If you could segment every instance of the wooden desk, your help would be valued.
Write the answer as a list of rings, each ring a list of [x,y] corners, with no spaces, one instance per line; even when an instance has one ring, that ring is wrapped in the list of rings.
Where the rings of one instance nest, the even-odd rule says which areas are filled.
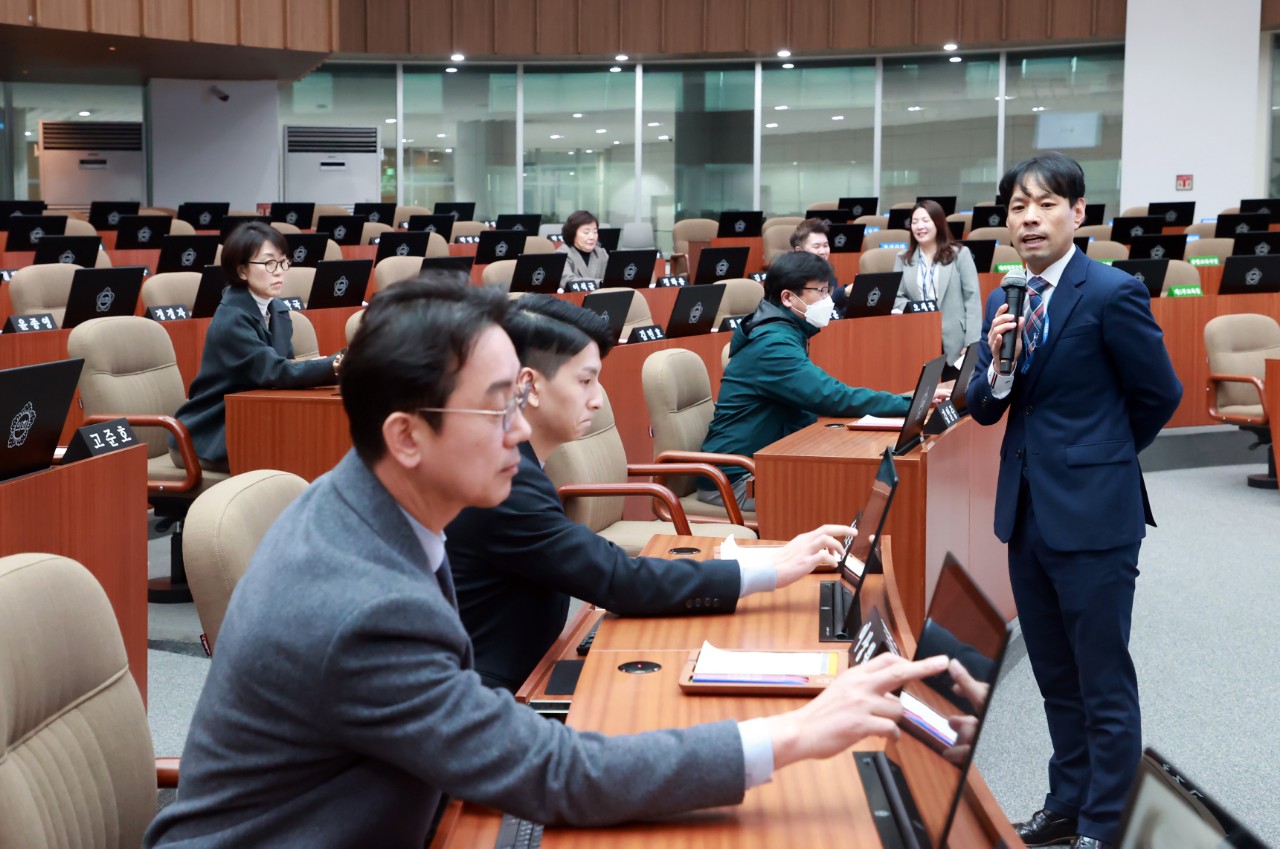
[[[146,448],[139,446],[0,482],[0,556],[31,552],[46,552],[72,558],[86,567],[98,579],[111,603],[122,634],[131,671],[145,701],[147,694],[147,533]]]
[[[228,458],[232,475],[258,469],[276,469],[300,475],[310,481],[332,468],[351,447],[348,421],[336,386],[298,390],[259,390],[226,396],[226,429]]]

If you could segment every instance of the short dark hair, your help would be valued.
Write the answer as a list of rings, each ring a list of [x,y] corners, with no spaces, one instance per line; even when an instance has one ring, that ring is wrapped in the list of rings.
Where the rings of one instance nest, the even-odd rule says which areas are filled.
[[[239,288],[247,288],[248,284],[247,280],[240,277],[239,270],[251,260],[264,243],[271,243],[284,257],[288,257],[290,253],[287,241],[281,232],[268,224],[258,221],[250,221],[237,226],[229,235],[223,244],[221,256],[221,266],[228,285]]]
[[[790,237],[790,244],[793,249],[800,249],[809,236],[817,234],[829,237],[830,229],[823,220],[816,218],[808,218],[801,222],[795,229]]]
[[[510,306],[504,326],[514,345],[522,365],[533,368],[550,378],[554,377],[564,362],[581,352],[592,341],[596,342],[602,359],[610,351],[614,342],[609,323],[604,317],[591,310],[545,294],[524,295]]]
[[[598,227],[599,223],[596,217],[587,210],[577,210],[569,215],[562,229],[563,243],[573,246],[578,231],[583,225],[594,224]]]
[[[780,305],[782,291],[790,291],[798,295],[805,287],[807,283],[817,281],[826,283],[832,279],[834,273],[830,264],[817,255],[804,251],[792,251],[778,255],[769,266],[764,284],[766,301]]]
[[[426,407],[444,407],[456,386],[456,380],[481,332],[491,325],[500,327],[507,310],[507,297],[498,288],[473,286],[462,272],[432,270],[378,292],[371,301],[343,360],[340,375],[340,389],[354,447],[361,459],[371,466],[386,453],[381,426],[391,413]],[[437,431],[442,425],[441,413],[420,414]]]
[[[998,188],[999,202],[1007,205],[1016,187],[1029,194],[1027,179],[1032,178],[1053,194],[1067,199],[1069,204],[1073,204],[1079,199],[1085,197],[1085,179],[1083,170],[1078,162],[1057,151],[1024,160],[1011,168],[1001,178]]]
[[[911,223],[914,219],[916,211],[923,209],[930,217],[936,229],[936,251],[933,262],[942,265],[950,264],[955,258],[956,251],[944,210],[935,200],[925,199],[915,203],[908,219],[908,247],[903,257],[904,264],[912,265],[914,261],[914,253],[919,246]]]

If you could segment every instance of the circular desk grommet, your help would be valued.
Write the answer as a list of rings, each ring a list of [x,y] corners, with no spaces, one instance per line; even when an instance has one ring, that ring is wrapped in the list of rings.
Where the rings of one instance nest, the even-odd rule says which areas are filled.
[[[824,425],[824,427],[833,429],[840,428],[844,428],[845,426],[844,424],[837,422],[831,422]]]
[[[701,549],[694,547],[675,547],[668,550],[669,554],[681,556],[691,556],[701,553]]]
[[[619,671],[630,674],[645,674],[658,671],[662,668],[660,664],[649,661],[629,661],[618,666]]]

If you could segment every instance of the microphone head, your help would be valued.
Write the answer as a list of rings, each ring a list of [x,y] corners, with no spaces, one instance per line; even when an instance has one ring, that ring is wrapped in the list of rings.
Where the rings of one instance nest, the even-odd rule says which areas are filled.
[[[1025,269],[1021,267],[1010,271],[1006,274],[1001,284],[1001,288],[1007,290],[1011,288],[1025,289],[1027,285],[1027,281]]]

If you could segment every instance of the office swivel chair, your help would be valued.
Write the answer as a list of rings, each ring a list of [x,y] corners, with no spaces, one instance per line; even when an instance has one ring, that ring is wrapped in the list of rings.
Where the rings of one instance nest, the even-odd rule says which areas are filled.
[[[1209,417],[1226,424],[1232,424],[1253,434],[1257,440],[1249,449],[1266,447],[1267,473],[1248,475],[1248,486],[1266,489],[1277,489],[1277,480],[1274,453],[1270,430],[1270,416],[1280,415],[1280,411],[1267,410],[1264,387],[1265,361],[1270,358],[1280,358],[1280,324],[1270,316],[1255,314],[1235,314],[1215,317],[1205,324],[1204,336],[1209,368],[1206,390]]]
[[[762,284],[748,278],[731,278],[719,282],[725,289],[712,324],[712,328],[719,328],[722,321],[727,317],[749,315],[755,311],[764,296],[764,288]]]
[[[115,849],[138,846],[156,811],[156,787],[177,787],[177,758],[155,759],[145,706],[129,668],[124,644],[113,609],[97,579],[78,562],[51,554],[17,554],[0,559],[0,682],[0,717],[0,798],[0,846],[45,849],[70,846]]]
[[[795,228],[794,225],[790,227],[775,226],[762,231],[765,266],[769,265],[779,256],[791,251],[790,237]]]
[[[68,263],[51,263],[38,265],[30,265],[17,269],[10,282],[10,295],[12,314],[17,315],[27,315],[43,313],[51,313],[60,327],[63,322],[74,273],[82,266]]]
[[[652,225],[647,222],[628,222],[622,224],[618,246],[619,250],[638,250],[642,249],[657,250],[656,241]]]
[[[485,266],[481,275],[483,285],[497,287],[505,292],[509,292],[516,265],[516,260],[498,260]]]
[[[1121,243],[1109,240],[1095,240],[1088,243],[1086,253],[1089,258],[1097,260],[1125,260],[1129,258],[1129,248]]]
[[[910,234],[907,229],[883,229],[865,234],[863,244],[864,251],[874,248],[879,248],[886,244],[910,244]]]
[[[1187,242],[1183,258],[1189,260],[1194,257],[1216,257],[1221,260],[1232,255],[1234,250],[1234,239],[1228,238],[1209,237]]]
[[[344,335],[347,345],[350,345],[363,320],[365,310],[362,308],[353,313],[346,321],[344,329]]]
[[[698,241],[709,242],[716,237],[719,225],[717,221],[700,218],[690,218],[675,222],[672,229],[673,251],[671,258],[671,274],[692,274],[688,257],[690,241]]]
[[[897,257],[901,250],[896,248],[873,247],[862,252],[859,257],[859,273],[880,273],[892,271]]]
[[[549,254],[555,252],[557,245],[546,238],[536,235],[526,236],[523,252],[525,254]]]
[[[154,274],[144,280],[140,292],[140,298],[144,306],[149,309],[158,306],[183,305],[189,314],[193,309],[202,274],[198,272],[183,271]]]
[[[1166,296],[1172,287],[1195,286],[1202,285],[1199,270],[1184,260],[1168,260],[1166,272],[1161,294]]]
[[[628,339],[632,331],[638,328],[653,325],[654,323],[648,301],[639,291],[622,287],[608,287],[597,290],[601,293],[618,292],[631,292],[632,297],[628,311],[620,336],[623,341]]]
[[[967,236],[968,239],[977,240],[994,240],[1001,245],[1012,245],[1012,236],[1011,232],[1007,226],[1001,226],[997,227],[980,227],[972,229]]]

